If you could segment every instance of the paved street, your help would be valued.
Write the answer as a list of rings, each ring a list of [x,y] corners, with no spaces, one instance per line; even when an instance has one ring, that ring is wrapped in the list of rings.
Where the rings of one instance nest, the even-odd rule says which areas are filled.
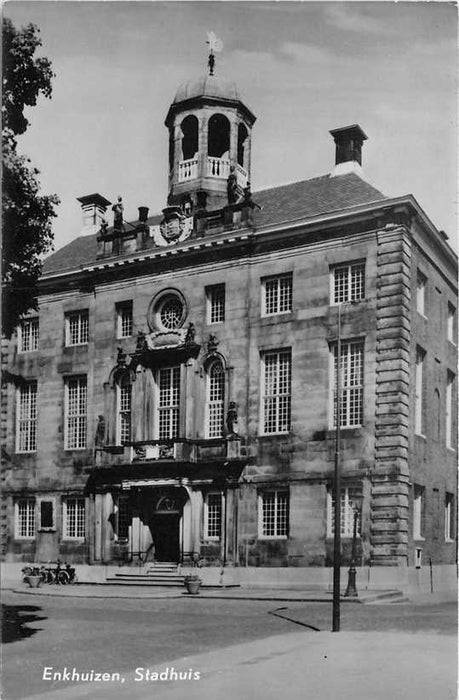
[[[342,607],[342,633],[330,634],[331,605],[323,603],[314,603],[237,600],[215,600],[200,598],[134,600],[130,599],[66,598],[19,594],[7,591],[3,597],[5,612],[3,660],[5,700],[17,700],[39,694],[56,700],[87,697],[138,700],[154,697],[181,698],[194,698],[273,697],[281,693],[289,700],[299,697],[326,700],[339,690],[339,674],[343,674],[352,700],[385,697],[415,698],[414,688],[440,700],[455,698],[455,651],[456,609],[454,604],[421,605],[404,604],[367,606],[346,603]],[[124,682],[86,684],[43,680],[44,667],[53,667],[53,672],[76,668],[78,672],[119,673]],[[187,672],[200,671],[200,681],[186,680],[156,685],[135,673],[136,668],[151,669],[162,664],[163,674],[166,668]],[[387,690],[385,695],[370,694],[369,687],[379,683]],[[396,695],[395,678],[404,689],[403,694]],[[236,691],[237,680],[244,685]]]

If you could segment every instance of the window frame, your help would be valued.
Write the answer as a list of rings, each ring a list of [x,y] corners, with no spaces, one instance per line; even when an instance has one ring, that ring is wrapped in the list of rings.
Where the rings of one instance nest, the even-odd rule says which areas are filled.
[[[16,395],[16,440],[15,451],[19,454],[37,453],[38,423],[38,380],[30,380],[17,388]],[[26,418],[21,418],[21,408],[22,398],[26,389],[29,397],[27,411],[33,415]],[[21,423],[26,424],[26,440],[33,443],[33,447],[25,449],[21,449]],[[30,401],[33,394],[33,389],[35,389],[34,394],[34,401]]]
[[[76,347],[89,344],[89,309],[81,309],[65,313],[65,347]],[[77,324],[77,341],[72,343],[72,337],[71,324],[73,319],[78,319]]]
[[[208,541],[220,542],[222,538],[224,529],[225,498],[223,491],[210,491],[205,494],[204,503],[204,539]],[[218,496],[220,500],[219,509],[220,507],[219,524],[219,535],[211,535],[209,526],[210,518],[210,509],[209,498]]]
[[[426,351],[420,346],[416,344],[415,371],[415,377],[414,388],[415,392],[414,399],[414,432],[421,437],[425,437],[424,429],[425,427],[424,406],[425,392],[425,371]]]
[[[163,441],[172,441],[177,439],[180,434],[180,430],[182,390],[182,375],[181,364],[176,365],[170,365],[159,367],[155,373],[155,414],[157,418],[155,422],[155,429],[156,439]],[[163,372],[169,371],[172,381],[168,382],[170,387],[172,383],[172,393],[169,387],[171,400],[174,398],[174,381],[173,371],[176,370],[178,375],[178,380],[176,383],[178,394],[177,401],[170,401],[163,405],[161,401],[161,376]],[[167,436],[161,433],[161,412],[169,414],[168,422],[169,428]],[[169,429],[175,424],[177,425],[175,430]],[[176,419],[170,417],[176,415]]]
[[[37,529],[36,498],[34,497],[24,497],[15,499],[14,506],[14,540],[35,540],[36,538]],[[26,516],[26,526],[27,534],[20,534],[20,503],[28,503],[27,511],[31,510],[31,518],[28,512]],[[28,533],[33,530],[33,535]],[[29,531],[30,524],[31,522],[32,526]]]
[[[425,487],[418,484],[413,484],[413,540],[418,541],[425,541],[424,531],[425,525],[424,519],[425,509]]]
[[[426,300],[427,282],[427,278],[425,274],[418,268],[416,278],[416,309],[419,314],[425,318],[426,318]]]
[[[285,315],[291,313],[293,309],[293,271],[279,274],[267,276],[261,278],[261,316],[264,318],[279,315]],[[267,285],[274,282],[276,283],[275,298],[275,302],[276,308],[271,311],[268,310],[267,297]],[[287,281],[287,308],[281,308],[281,303],[285,294],[282,289],[282,281]]]
[[[132,437],[132,384],[129,376],[125,373],[118,377],[115,384],[116,402],[116,445],[122,446],[128,443]],[[128,388],[129,392],[129,409],[123,408],[122,404],[123,398],[123,390]],[[127,438],[123,439],[123,432],[126,428],[128,424],[128,434]],[[125,424],[122,422],[128,420]]]
[[[225,404],[226,384],[226,379],[225,368],[222,361],[219,357],[216,357],[209,362],[206,368],[205,383],[205,422],[204,431],[206,439],[216,439],[224,437]],[[217,367],[220,367],[220,379],[219,379],[221,398],[211,401],[212,383],[212,370]],[[216,409],[221,413],[220,428],[218,431],[213,429],[214,425],[217,425],[217,420],[212,420],[213,416],[212,411]]]
[[[65,496],[62,501],[62,539],[66,541],[75,541],[84,542],[86,539],[87,527],[86,520],[87,516],[86,499],[80,496]],[[69,502],[75,501],[75,534],[69,534]],[[78,510],[83,511],[83,521],[84,535],[78,534],[78,525],[81,524],[81,518],[78,518]],[[82,504],[82,508],[78,509],[78,504]]]
[[[448,449],[454,450],[454,444],[453,440],[454,430],[454,390],[455,374],[449,370],[447,370],[447,375],[445,397],[445,442]]]
[[[64,450],[83,450],[87,449],[88,443],[88,386],[87,375],[72,375],[64,378]],[[71,382],[78,382],[78,392],[77,403],[80,404],[81,399],[80,395],[83,381],[85,390],[84,403],[84,413],[77,412],[71,415],[69,413],[69,391]],[[79,419],[76,423],[77,427],[76,436],[77,446],[70,446],[69,441],[70,427],[69,423],[71,418]],[[83,431],[84,437],[84,445],[80,444],[80,431]],[[80,420],[84,418],[84,422],[80,424]]]
[[[341,395],[340,418],[340,429],[353,429],[360,428],[364,425],[365,415],[365,338],[356,338],[352,339],[341,339],[341,362],[340,373]],[[329,430],[336,430],[336,398],[337,360],[338,342],[334,341],[329,344]],[[360,383],[344,385],[344,377],[354,377],[355,371],[355,356],[350,355],[349,349],[352,345],[360,348],[361,354],[360,373]],[[350,422],[356,394],[358,402],[358,422]],[[343,373],[343,360],[347,364]],[[354,357],[354,369],[352,365],[352,357]]]
[[[224,283],[220,284],[212,285],[206,287],[206,315],[207,325],[220,325],[224,323],[226,319],[226,287]],[[216,319],[214,319],[214,311],[216,316],[220,316]],[[219,294],[221,298],[217,298]]]
[[[456,307],[452,303],[448,301],[447,308],[447,338],[452,344],[456,345]]]
[[[366,259],[360,259],[347,262],[337,263],[330,266],[330,306],[338,306],[342,304],[352,303],[356,303],[364,301],[366,297]],[[360,285],[361,293],[358,297],[352,297],[353,282],[352,277],[354,268],[363,268]],[[345,285],[345,291],[343,294],[343,299],[339,299],[339,295],[337,295],[336,272],[347,270],[347,277]]]
[[[18,353],[26,353],[38,351],[39,347],[39,316],[31,318],[22,319],[18,328]],[[27,336],[27,343],[32,347],[24,347],[24,341]],[[25,327],[29,328],[25,334]]]
[[[133,304],[132,300],[125,300],[127,301],[120,302],[116,304],[116,339],[123,339],[132,337],[133,333]],[[125,312],[129,313],[128,321],[129,329],[128,333],[123,330],[124,325],[126,319],[122,316]]]
[[[292,371],[293,367],[292,358],[292,349],[291,347],[260,351],[260,435],[265,435],[270,436],[280,434],[287,434],[291,431],[292,419],[291,412],[292,398]],[[267,377],[266,360],[268,356],[277,356],[275,381],[277,392],[270,394],[266,394]],[[289,371],[288,378],[288,392],[279,393],[278,389],[279,383],[284,383],[280,374],[280,358],[282,355],[287,356],[289,361],[288,364]],[[275,399],[275,430],[267,430],[269,403],[267,408],[266,401]],[[281,416],[280,408],[284,409],[283,399],[288,399],[287,407],[288,421],[286,428],[282,428],[280,416]]]
[[[444,532],[445,542],[454,542],[454,494],[449,492],[445,492],[444,511]]]
[[[269,488],[259,491],[257,495],[258,507],[258,540],[288,540],[290,527],[290,494],[288,489],[282,488]],[[264,499],[268,496],[274,494],[274,523],[273,528],[276,534],[265,534],[265,503]],[[285,505],[284,522],[279,523],[279,519],[282,515],[282,511],[279,512],[279,497],[285,497]],[[285,530],[285,533],[279,535],[279,530]]]

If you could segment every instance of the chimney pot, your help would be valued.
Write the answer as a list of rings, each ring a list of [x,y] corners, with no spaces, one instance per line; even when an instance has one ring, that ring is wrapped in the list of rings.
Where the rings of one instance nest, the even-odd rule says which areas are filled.
[[[148,218],[148,216],[149,208],[144,206],[139,206],[138,209],[138,220],[141,222],[146,222]]]

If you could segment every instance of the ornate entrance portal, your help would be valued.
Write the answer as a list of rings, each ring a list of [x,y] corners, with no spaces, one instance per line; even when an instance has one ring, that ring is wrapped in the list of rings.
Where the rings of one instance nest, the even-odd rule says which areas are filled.
[[[181,520],[182,504],[177,498],[170,496],[164,496],[159,499],[156,505],[155,513],[149,522],[149,526],[154,545],[155,555],[155,561],[162,562],[179,562],[180,558],[180,526]]]

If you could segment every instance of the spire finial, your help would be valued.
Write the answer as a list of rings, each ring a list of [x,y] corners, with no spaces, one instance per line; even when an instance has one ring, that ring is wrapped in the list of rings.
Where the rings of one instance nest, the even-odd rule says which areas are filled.
[[[208,59],[209,75],[214,76],[215,58],[214,52],[215,53],[221,52],[223,48],[223,42],[216,36],[214,32],[207,32],[207,39],[206,43],[208,44],[210,49],[210,53]]]

